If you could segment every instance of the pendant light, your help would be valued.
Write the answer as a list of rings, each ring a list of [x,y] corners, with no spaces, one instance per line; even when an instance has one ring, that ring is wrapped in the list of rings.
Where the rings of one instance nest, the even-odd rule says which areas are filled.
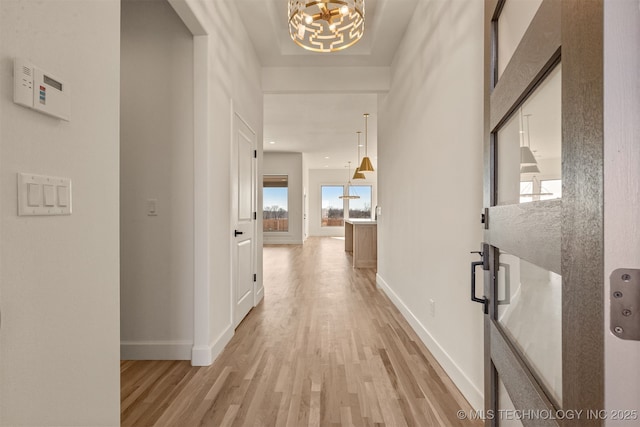
[[[366,179],[366,177],[363,173],[359,171],[359,167],[356,167],[352,179],[356,180],[357,179]],[[361,131],[357,131],[357,160],[357,164],[360,164],[360,137]]]
[[[368,156],[368,120],[369,114],[365,112],[364,116],[365,120],[365,157],[363,157],[362,161],[359,168],[359,172],[373,172],[374,169],[370,160]]]
[[[530,113],[524,116],[527,118],[527,138],[525,139],[524,133],[525,135],[523,116],[521,108],[520,111],[520,125],[521,147],[520,145],[521,166],[532,166],[537,165],[537,162],[530,147],[529,120]]]
[[[346,186],[346,195],[339,196],[340,199],[358,199],[361,197],[357,194],[351,195],[350,189],[351,185],[350,177],[351,179],[350,166],[351,162],[349,160],[348,165],[348,182]]]

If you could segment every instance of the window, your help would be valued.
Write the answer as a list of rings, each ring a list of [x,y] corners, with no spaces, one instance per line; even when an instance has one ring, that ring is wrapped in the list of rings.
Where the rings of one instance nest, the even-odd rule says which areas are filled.
[[[542,180],[540,184],[541,186],[541,193],[543,193],[540,198],[540,200],[545,200],[558,199],[562,197],[562,179],[554,179],[552,180]]]
[[[349,218],[358,219],[358,218],[367,219],[371,219],[372,215],[371,207],[372,203],[372,186],[368,185],[358,186],[354,185],[350,187],[350,195],[356,195],[361,197],[358,199],[351,199],[347,200],[348,206]]]
[[[325,227],[344,226],[345,211],[348,212],[348,218],[359,219],[372,219],[372,185],[353,185],[349,187],[349,191],[350,195],[356,195],[361,197],[358,199],[340,199],[345,193],[345,186],[339,185],[327,185],[321,187],[322,201],[321,226]]]
[[[322,211],[321,216],[321,226],[344,226],[344,206],[343,199],[338,198],[344,195],[344,187],[341,185],[335,185],[331,186],[321,186],[321,207]]]
[[[263,180],[263,232],[288,232],[288,175],[264,175]]]

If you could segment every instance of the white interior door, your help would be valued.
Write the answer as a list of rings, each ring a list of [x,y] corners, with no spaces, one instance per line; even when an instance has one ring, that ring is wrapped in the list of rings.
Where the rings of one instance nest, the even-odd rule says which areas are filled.
[[[233,119],[232,176],[232,255],[233,316],[234,327],[238,325],[254,305],[255,297],[255,270],[254,266],[255,246],[254,214],[255,210],[255,170],[254,163],[257,138],[255,132],[235,113]]]

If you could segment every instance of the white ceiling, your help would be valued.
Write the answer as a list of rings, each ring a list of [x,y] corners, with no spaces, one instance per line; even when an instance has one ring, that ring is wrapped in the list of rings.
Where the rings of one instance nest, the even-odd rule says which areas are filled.
[[[361,40],[351,47],[340,52],[330,53],[317,53],[308,51],[298,46],[291,40],[288,29],[288,0],[235,0],[236,4],[262,65],[266,67],[297,66],[389,66],[396,49],[402,39],[407,25],[419,0],[365,0],[365,32]]]
[[[357,154],[357,131],[362,131],[361,144],[365,143],[363,113],[371,113],[368,122],[368,154],[375,167],[377,163],[376,140],[377,142],[377,94],[343,94],[339,95],[297,94],[266,94],[264,98],[264,145],[265,151],[307,152],[307,164],[310,169],[328,168],[333,169],[342,169],[350,160],[355,166]],[[361,147],[361,153],[363,157],[365,147]]]
[[[376,166],[377,94],[310,94],[267,94],[264,98],[264,151],[286,151],[307,153],[308,167],[312,169],[328,168],[343,169],[348,160],[356,162],[356,130],[364,131],[363,113],[370,113],[368,155]],[[365,33],[361,40],[344,51],[332,53],[317,53],[308,51],[295,44],[289,37],[287,12],[288,0],[234,0],[263,67],[319,67],[390,66],[417,4],[421,0],[365,0]],[[274,146],[268,143],[275,140]]]

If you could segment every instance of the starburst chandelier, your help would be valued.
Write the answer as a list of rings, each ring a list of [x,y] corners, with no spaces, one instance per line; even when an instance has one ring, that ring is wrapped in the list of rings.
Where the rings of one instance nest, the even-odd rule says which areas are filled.
[[[362,36],[364,32],[364,0],[289,0],[288,7],[289,29],[291,37],[295,43],[306,49],[317,52],[332,52],[344,49],[356,43]]]

